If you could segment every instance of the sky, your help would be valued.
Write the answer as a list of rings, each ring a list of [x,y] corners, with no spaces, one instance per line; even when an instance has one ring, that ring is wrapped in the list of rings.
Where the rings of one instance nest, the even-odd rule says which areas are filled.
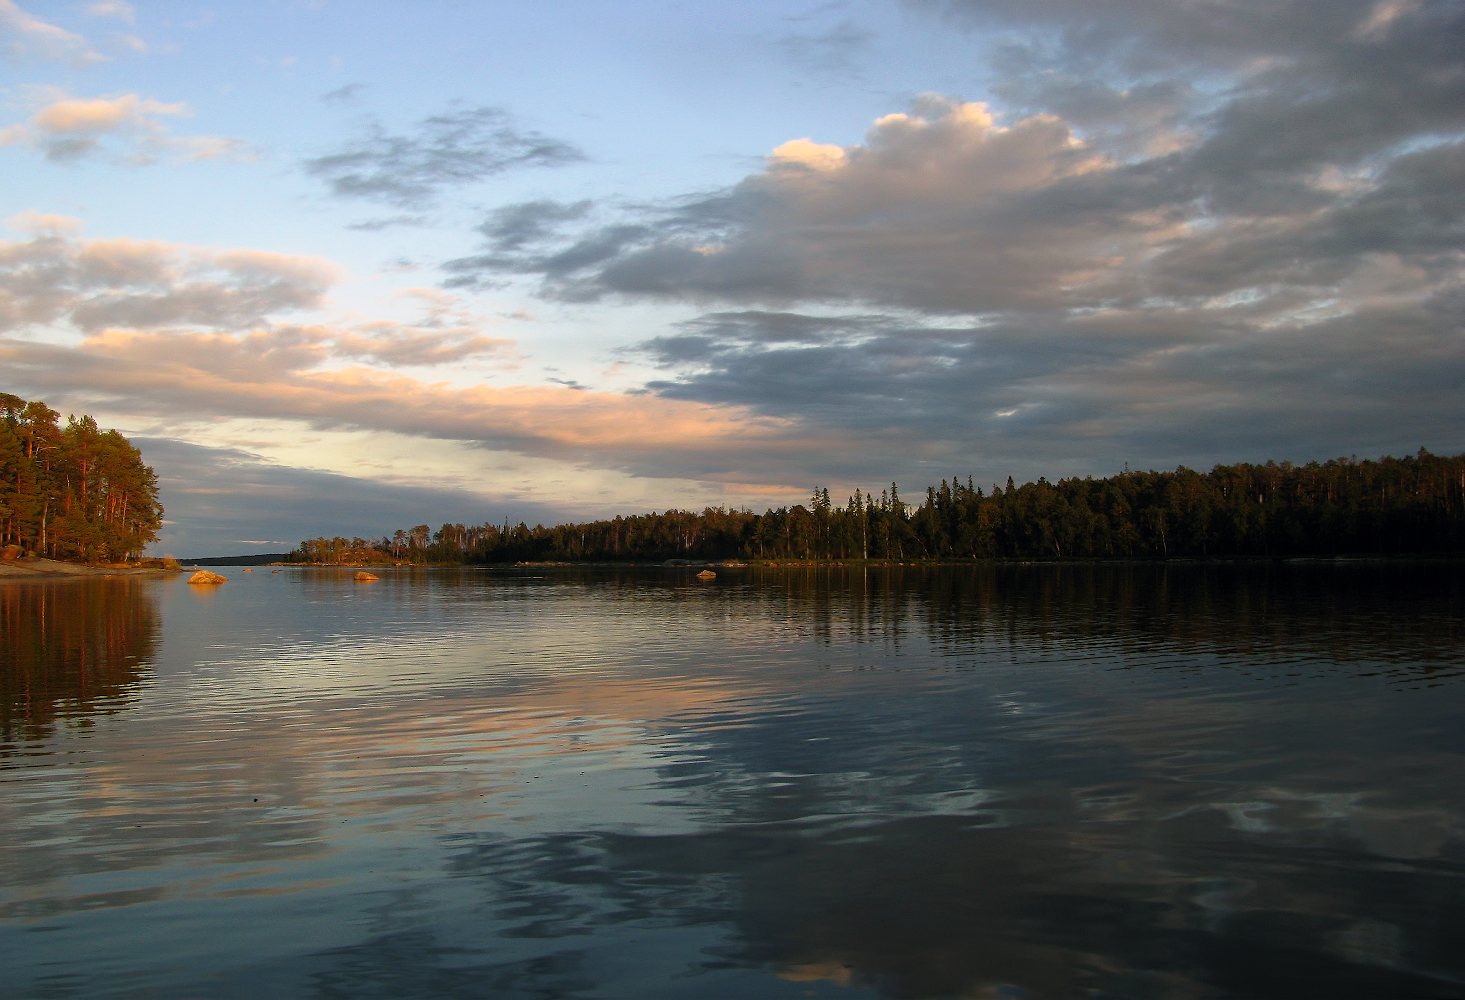
[[[675,508],[775,506],[898,483],[907,497],[954,475],[981,484],[1225,463],[1465,451],[1465,0],[933,0],[718,4],[263,0],[248,2],[0,2],[0,389],[122,430],[158,472],[167,522],[153,551],[196,556],[284,550],[315,534],[377,536],[418,523],[553,522]]]

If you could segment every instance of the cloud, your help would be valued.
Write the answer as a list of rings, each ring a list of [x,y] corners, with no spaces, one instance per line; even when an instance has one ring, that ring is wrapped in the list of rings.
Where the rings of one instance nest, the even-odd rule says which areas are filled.
[[[1093,203],[1091,174],[1113,174],[1114,164],[1081,142],[1062,120],[1039,114],[1003,126],[985,105],[928,97],[911,112],[886,115],[873,124],[864,143],[844,148],[803,138],[783,143],[769,155],[766,168],[725,193],[684,202],[649,218],[581,232],[573,242],[545,247],[541,233],[525,248],[491,242],[489,254],[447,262],[446,271],[459,280],[501,269],[543,274],[550,295],[587,299],[610,293],[644,297],[778,304],[802,301],[861,302],[953,312],[1056,306],[1071,297],[1065,289],[1086,283],[1167,237],[1176,222],[1153,207]]]
[[[284,323],[280,316],[323,307],[328,289],[339,279],[339,268],[326,260],[251,250],[216,250],[148,241],[117,239],[85,241],[67,238],[81,227],[78,220],[29,212],[10,219],[11,227],[40,234],[28,241],[0,242],[0,331],[25,331],[52,325],[67,326],[93,338],[92,343],[103,351],[151,343],[211,358],[221,364],[260,364],[280,372],[319,364],[336,357],[370,361],[391,367],[439,365],[489,354],[508,355],[512,340],[483,336],[482,323],[453,296],[438,289],[410,289],[400,294],[423,305],[423,316],[414,322],[372,319],[326,324]],[[135,331],[167,331],[166,337],[137,339]]]
[[[531,501],[484,495],[458,489],[389,483],[275,464],[245,449],[209,447],[145,435],[130,437],[158,474],[161,498],[171,522],[152,549],[191,558],[293,549],[302,539],[324,535],[376,537],[430,516],[434,528],[445,521],[474,524],[505,518],[551,523],[564,518],[560,510]]]
[[[83,227],[82,220],[73,217],[56,214],[39,213],[33,210],[26,210],[7,219],[6,224],[12,231],[32,234],[73,235],[80,232]]]
[[[521,167],[555,167],[585,160],[584,154],[571,144],[515,125],[509,115],[500,108],[482,106],[451,111],[422,120],[410,135],[394,135],[377,126],[339,152],[304,161],[306,172],[324,181],[335,196],[382,201],[408,210],[430,204],[444,187],[474,183],[508,170]]]
[[[33,59],[64,62],[79,66],[105,61],[106,57],[95,51],[83,36],[43,21],[27,13],[11,0],[0,0],[0,33],[7,56],[13,61],[20,62]]]
[[[418,287],[401,290],[396,298],[416,301],[424,307],[424,315],[414,323],[379,320],[360,322],[331,335],[334,356],[371,361],[390,368],[442,365],[494,354],[502,359],[517,358],[513,339],[488,337],[482,334],[482,322],[474,313],[464,308],[456,296],[435,288]]]
[[[368,232],[378,232],[387,229],[402,226],[420,226],[429,224],[429,217],[424,215],[399,214],[399,215],[364,220],[349,224],[347,228],[352,230]]]
[[[1172,4],[1160,0],[987,2],[910,5],[936,11],[987,48],[1000,106],[929,94],[874,122],[859,144],[795,136],[770,151],[763,166],[729,188],[621,210],[532,202],[503,207],[484,220],[482,252],[444,263],[447,286],[489,285],[512,275],[537,275],[546,299],[693,303],[712,310],[638,347],[668,374],[646,387],[665,398],[710,403],[801,423],[814,435],[856,435],[859,449],[811,462],[837,476],[876,466],[921,470],[928,462],[1026,473],[1111,472],[1120,466],[1275,457],[1316,458],[1360,450],[1461,449],[1462,408],[1450,387],[1465,378],[1460,319],[1465,265],[1465,7],[1457,3],[1312,2]]]
[[[545,200],[536,200],[503,207],[494,211],[477,229],[487,238],[490,248],[500,253],[522,250],[527,245],[539,243],[550,237],[559,224],[585,218],[592,204],[588,199],[569,204]]]
[[[0,358],[13,390],[46,397],[82,398],[172,420],[233,416],[297,421],[323,428],[371,430],[473,443],[525,455],[557,458],[649,475],[690,470],[724,481],[751,482],[737,473],[761,462],[764,451],[789,455],[802,448],[789,421],[754,417],[740,409],[656,397],[539,386],[454,386],[405,375],[400,369],[448,364],[488,356],[502,368],[517,361],[511,340],[485,335],[482,322],[454,295],[438,288],[413,288],[400,293],[422,311],[413,322],[345,317],[326,322],[294,322],[288,314],[321,309],[339,271],[326,261],[248,250],[217,250],[146,241],[84,240],[46,234],[29,240],[0,241],[0,336]]]
[[[88,5],[86,11],[90,16],[102,18],[113,18],[129,24],[135,23],[136,13],[132,5],[124,0],[99,0]]]
[[[888,474],[919,485],[955,472],[1000,477],[1113,472],[1127,460],[1138,466],[1461,447],[1465,249],[1465,11],[1458,3],[1173,3],[1124,0],[1099,8],[1080,0],[925,4],[984,47],[998,73],[989,103],[928,94],[871,122],[862,141],[831,143],[818,133],[788,134],[736,185],[644,203],[536,199],[500,206],[482,218],[476,252],[441,265],[450,290],[529,278],[549,300],[693,304],[702,316],[646,337],[632,352],[662,372],[635,395],[560,387],[441,384],[402,367],[515,363],[515,350],[457,302],[419,297],[425,315],[411,322],[300,316],[323,306],[332,278],[241,270],[216,252],[143,243],[91,250],[65,231],[0,246],[0,321],[13,331],[0,356],[34,385],[121,400],[162,416],[215,412],[453,440],[639,474],[750,483],[859,483]],[[407,224],[446,190],[518,166],[567,164],[578,151],[518,127],[499,109],[473,108],[438,116],[396,135],[377,128],[341,152],[305,164],[337,195],[372,199],[404,210],[366,225]],[[41,344],[29,331],[43,321],[74,331],[74,341]]]
[[[1465,302],[1461,283],[1437,289],[1390,258],[1379,258],[1349,307],[1306,323],[1260,324],[1248,303],[1181,310],[1137,308],[967,324],[939,324],[876,314],[833,316],[754,311],[708,314],[640,347],[670,376],[647,386],[665,398],[741,407],[757,415],[799,421],[813,436],[859,444],[807,460],[807,474],[834,482],[857,483],[879,469],[917,487],[954,473],[1001,478],[1115,473],[1126,461],[1140,468],[1286,457],[1301,461],[1341,455],[1410,452],[1422,445],[1447,453],[1464,449],[1465,408],[1455,387],[1465,378],[1465,342],[1458,319]]]
[[[1005,84],[1036,97],[1067,87],[1127,90],[1133,84],[1187,89],[1193,99],[1185,112],[1198,139],[1187,164],[1212,187],[1211,196],[1277,195],[1299,191],[1307,172],[1324,163],[1343,164],[1393,152],[1411,137],[1459,135],[1464,124],[1461,42],[1465,39],[1465,10],[1459,3],[1281,0],[1261,8],[1234,0],[1219,0],[1198,11],[1194,6],[1153,0],[1125,0],[1100,7],[1064,0],[1019,5],[999,0],[954,0],[912,6],[939,10],[986,38],[1000,38],[1004,56],[999,65]]]
[[[347,104],[355,102],[368,85],[361,83],[348,83],[321,95],[320,100],[324,103],[334,103]]]
[[[32,390],[57,395],[83,394],[101,401],[124,401],[129,411],[177,419],[205,415],[297,420],[318,428],[374,430],[473,443],[526,455],[557,458],[651,475],[673,468],[680,474],[743,482],[728,467],[763,460],[765,453],[799,451],[814,445],[789,433],[789,422],[751,417],[743,410],[660,398],[537,386],[454,388],[365,367],[321,368],[333,353],[322,330],[280,326],[239,334],[180,331],[102,331],[74,347],[0,338],[0,361]]]
[[[858,25],[850,19],[846,19],[824,31],[815,34],[797,33],[786,35],[778,40],[778,46],[795,66],[828,73],[850,74],[856,70],[856,57],[867,48],[875,36],[873,32]]]
[[[74,161],[106,151],[122,161],[136,165],[149,164],[166,155],[188,160],[207,160],[247,155],[246,147],[241,140],[214,136],[178,137],[171,135],[164,119],[184,117],[191,114],[184,103],[165,103],[128,93],[113,97],[75,98],[47,91],[48,98],[27,122],[0,129],[0,146],[24,144],[54,162]]]
[[[484,223],[485,251],[445,264],[451,284],[492,284],[496,275],[538,274],[547,297],[586,300],[612,296],[746,305],[849,304],[956,315],[1092,309],[1179,295],[1265,295],[1281,310],[1319,300],[1374,253],[1414,253],[1418,239],[1458,250],[1458,189],[1448,180],[1465,128],[1465,8],[1457,3],[1280,1],[1262,9],[1223,0],[1196,9],[1159,0],[1125,0],[1099,9],[1077,0],[1024,3],[973,0],[937,6],[956,24],[981,31],[1001,72],[994,85],[1009,109],[930,95],[874,122],[862,143],[842,146],[798,136],[772,150],[763,168],[727,190],[677,199],[608,218],[596,213],[553,214],[547,202],[504,207]],[[1434,216],[1407,208],[1425,201],[1441,211]],[[503,230],[523,212],[529,228]],[[1398,215],[1375,210],[1391,198]]]
[[[214,329],[238,329],[283,313],[320,307],[327,288],[338,279],[337,266],[321,259],[250,250],[218,250],[128,239],[78,240],[56,235],[41,235],[25,241],[0,241],[0,332],[23,331],[61,322],[89,335],[107,328],[145,329],[179,324]],[[61,229],[67,228],[64,217],[26,216],[18,217],[22,225],[48,219],[61,219]]]

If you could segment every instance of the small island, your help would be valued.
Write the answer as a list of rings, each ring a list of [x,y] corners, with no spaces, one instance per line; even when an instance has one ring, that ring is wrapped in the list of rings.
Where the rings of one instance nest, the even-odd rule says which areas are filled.
[[[101,430],[92,416],[70,416],[63,427],[59,413],[43,403],[0,392],[0,577],[43,576],[134,575],[179,572],[180,566],[172,559],[143,559],[145,547],[156,539],[163,520],[156,475],[129,440],[116,430]]]

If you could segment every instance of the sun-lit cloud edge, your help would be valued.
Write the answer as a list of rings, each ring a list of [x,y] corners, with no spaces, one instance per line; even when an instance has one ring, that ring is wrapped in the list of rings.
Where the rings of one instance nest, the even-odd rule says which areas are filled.
[[[74,162],[96,156],[106,156],[133,166],[149,165],[164,159],[192,161],[252,159],[255,154],[245,140],[215,135],[176,136],[168,123],[193,114],[184,102],[165,102],[131,93],[78,98],[51,86],[31,89],[35,109],[28,119],[0,128],[0,146],[24,147],[55,163]]]

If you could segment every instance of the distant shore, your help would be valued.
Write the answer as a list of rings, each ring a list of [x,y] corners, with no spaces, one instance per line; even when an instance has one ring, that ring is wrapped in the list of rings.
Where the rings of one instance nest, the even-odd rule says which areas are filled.
[[[487,571],[521,569],[745,569],[883,568],[1046,566],[1240,566],[1363,564],[1435,562],[1465,563],[1465,554],[1454,552],[1431,553],[1310,555],[1304,556],[1223,556],[1022,558],[1018,557],[975,559],[816,559],[812,560],[780,559],[625,561],[558,561],[554,560],[482,563],[454,562],[383,563],[362,562],[270,562],[269,567],[316,569],[446,569]],[[218,560],[214,565],[246,565]]]

